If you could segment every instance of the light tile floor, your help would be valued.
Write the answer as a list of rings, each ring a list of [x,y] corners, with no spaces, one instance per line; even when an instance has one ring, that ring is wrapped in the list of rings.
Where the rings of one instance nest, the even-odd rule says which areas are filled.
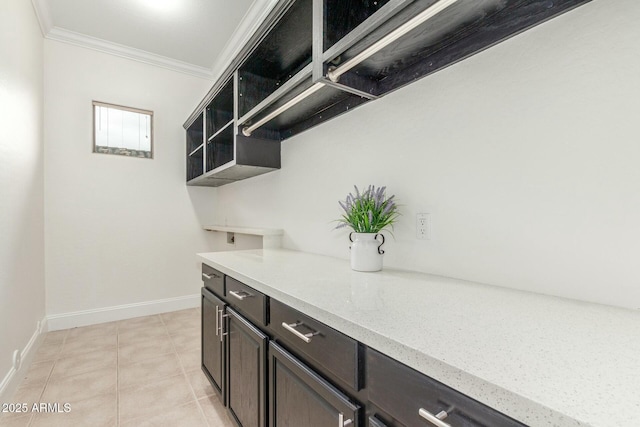
[[[13,403],[26,403],[30,410],[35,402],[58,403],[61,411],[65,403],[70,403],[70,412],[37,412],[4,414],[0,418],[0,426],[22,427],[91,426],[143,426],[230,427],[235,426],[200,368],[200,309],[197,308],[47,333],[25,378],[13,398]]]

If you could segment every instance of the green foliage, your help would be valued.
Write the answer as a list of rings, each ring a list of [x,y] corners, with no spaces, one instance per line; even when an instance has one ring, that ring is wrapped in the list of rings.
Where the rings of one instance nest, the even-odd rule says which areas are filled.
[[[355,195],[351,193],[347,195],[346,200],[338,202],[344,212],[341,219],[337,221],[341,223],[335,228],[351,227],[354,232],[363,233],[377,233],[388,227],[392,228],[394,223],[399,215],[398,209],[393,196],[387,198],[385,193],[386,187],[381,187],[377,188],[371,184],[362,194],[355,185]]]

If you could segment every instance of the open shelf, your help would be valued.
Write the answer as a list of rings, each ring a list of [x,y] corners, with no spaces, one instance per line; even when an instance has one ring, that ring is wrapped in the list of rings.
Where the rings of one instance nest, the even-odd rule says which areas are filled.
[[[204,151],[204,147],[201,147],[193,153],[187,157],[187,182],[202,175],[204,171],[204,163],[203,159]]]
[[[233,122],[231,121],[223,128],[207,143],[206,160],[206,172],[210,171],[232,161],[234,157],[234,127],[232,126]]]
[[[207,140],[210,140],[212,136],[228,125],[229,122],[233,120],[234,116],[234,98],[233,81],[231,78],[209,104],[206,109],[206,120]]]
[[[280,141],[288,138],[483,50],[527,29],[583,4],[588,0],[279,0],[259,28],[230,64],[185,124],[187,130],[188,184],[216,186],[280,169]]]
[[[186,133],[186,137],[187,155],[195,151],[198,147],[202,145],[204,141],[204,129],[203,125],[204,123],[202,114],[200,114],[196,120],[189,126]]]
[[[349,93],[328,85],[325,85],[314,93],[270,120],[256,130],[251,134],[260,138],[275,139],[286,139],[329,119],[335,117],[368,101],[368,99]],[[257,116],[241,124],[240,129],[251,125],[302,93],[314,84],[311,77],[309,77],[276,101]]]
[[[338,0],[324,0],[323,40],[323,52],[330,48],[343,38],[350,32],[365,21],[389,2],[389,0]]]
[[[376,53],[364,60],[340,77],[340,82],[378,97],[483,50],[505,39],[581,4],[589,0],[567,0],[551,2],[546,0],[459,0]],[[324,71],[330,66],[339,67],[437,2],[433,0],[417,0],[396,11],[383,23],[364,21],[361,25],[369,27],[364,36],[356,40],[348,35],[338,43],[345,46],[344,50],[332,48],[329,56],[325,54]]]
[[[312,58],[312,0],[296,0],[289,8],[278,22],[258,45],[238,71],[238,113],[241,117],[246,114],[311,62]]]

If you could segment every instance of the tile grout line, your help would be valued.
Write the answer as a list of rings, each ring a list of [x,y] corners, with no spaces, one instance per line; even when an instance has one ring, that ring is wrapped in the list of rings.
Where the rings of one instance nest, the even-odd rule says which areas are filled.
[[[183,376],[184,376],[191,391],[193,397],[203,419],[208,427],[209,423],[207,418],[196,394],[193,386],[190,381],[184,366],[184,363],[177,350],[175,344],[171,335],[168,330],[165,321],[160,314],[161,323],[162,322],[170,337],[171,344],[178,359],[179,360]]]
[[[203,427],[212,426],[205,413],[203,404],[199,401],[209,396],[204,396],[200,399],[197,395],[195,386],[189,378],[188,373],[192,372],[191,367],[180,355],[174,338],[182,336],[176,332],[175,337],[170,331],[168,327],[171,323],[172,318],[166,319],[160,315],[157,315],[164,330],[170,340],[171,353],[165,354],[158,357],[165,357],[170,354],[178,359],[180,364],[178,373],[176,375],[187,381],[187,384],[191,393],[191,400],[187,400],[182,406],[196,403]],[[38,403],[42,400],[47,390],[50,388],[53,377],[53,373],[59,365],[63,357],[65,350],[70,343],[70,329],[67,329],[61,341],[59,349],[49,361],[53,362],[51,367],[46,376],[43,387],[39,394]],[[120,344],[120,335],[123,331],[121,330],[120,325],[116,325],[116,368],[115,372],[116,378],[116,426],[124,425],[120,417],[121,385],[119,380],[120,360],[119,350]],[[27,421],[27,427],[35,426],[38,413],[32,413]],[[181,326],[181,323],[185,323],[182,318],[177,318],[175,326]],[[199,344],[201,344],[201,332],[199,332]],[[194,320],[200,317],[195,315]],[[198,310],[197,315],[201,314]]]
[[[51,379],[52,374],[61,356],[65,346],[67,337],[69,332],[69,328],[65,334],[62,340],[62,344],[59,351],[56,356],[53,360],[53,364],[50,371],[46,378],[44,386],[38,398],[38,404],[40,403],[48,386]],[[29,427],[35,423],[36,415],[35,413],[31,412],[31,416],[27,425]]]

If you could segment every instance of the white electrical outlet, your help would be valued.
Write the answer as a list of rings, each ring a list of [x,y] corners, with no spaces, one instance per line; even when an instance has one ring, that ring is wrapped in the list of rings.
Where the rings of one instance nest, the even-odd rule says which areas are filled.
[[[417,239],[422,240],[431,240],[431,213],[418,213],[416,216],[416,235]]]

